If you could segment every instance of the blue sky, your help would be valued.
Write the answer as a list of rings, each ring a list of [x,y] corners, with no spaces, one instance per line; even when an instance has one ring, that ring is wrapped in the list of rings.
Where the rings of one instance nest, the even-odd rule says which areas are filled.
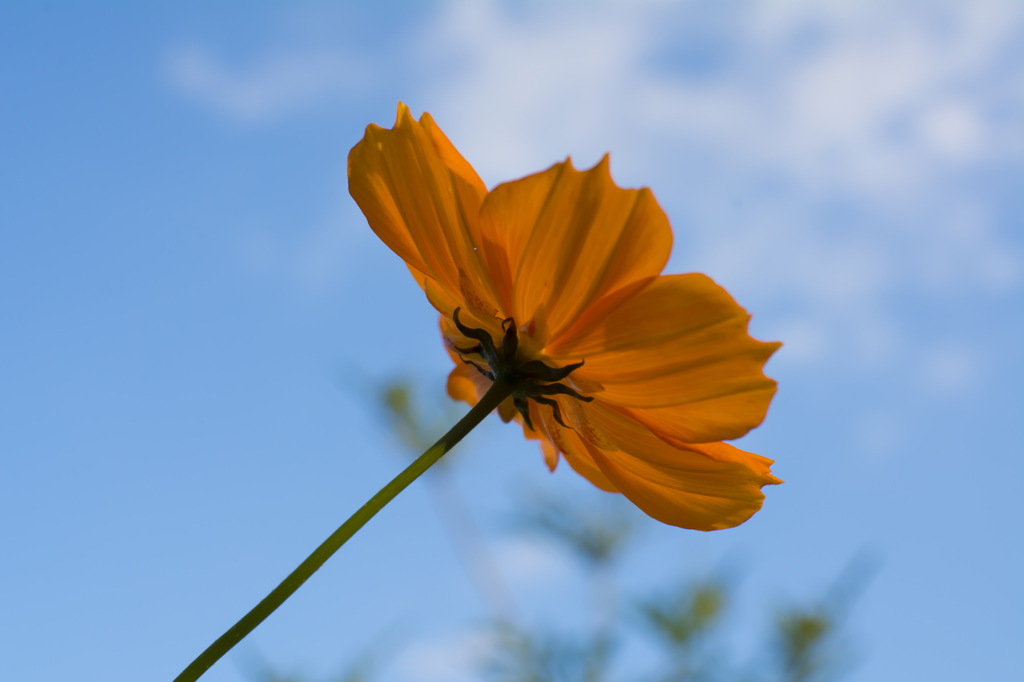
[[[586,168],[608,150],[620,185],[651,187],[673,222],[676,240],[669,272],[706,271],[752,312],[753,335],[786,343],[767,368],[781,386],[768,418],[742,445],[772,458],[785,485],[768,490],[764,510],[739,529],[707,534],[654,526],[623,569],[626,585],[640,592],[675,575],[697,575],[738,554],[749,566],[733,619],[752,640],[773,604],[818,596],[862,548],[881,556],[881,567],[849,623],[863,657],[853,681],[1011,679],[1020,674],[1024,620],[1020,427],[1024,274],[1024,13],[1019,3],[494,3],[138,6],[25,3],[0,5],[0,575],[0,639],[5,673],[18,680],[170,679],[403,465],[402,452],[358,393],[361,380],[410,375],[437,387],[448,368],[430,309],[398,258],[377,241],[346,192],[345,156],[370,121],[390,127],[398,100],[431,114],[491,187],[569,157]],[[282,665],[327,671],[386,632],[400,631],[408,644],[382,677],[429,681],[451,673],[427,663],[470,647],[483,611],[419,485],[403,494],[244,644]],[[571,470],[547,475],[538,452],[510,427],[487,423],[457,460],[456,476],[525,605],[545,619],[580,610],[580,575],[561,557],[501,532],[525,485],[577,496],[588,492]],[[231,657],[208,673],[211,682],[243,679]]]

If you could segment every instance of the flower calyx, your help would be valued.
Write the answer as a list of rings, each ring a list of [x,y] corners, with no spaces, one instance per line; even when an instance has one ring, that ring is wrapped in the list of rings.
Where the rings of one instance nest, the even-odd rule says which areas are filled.
[[[546,396],[566,395],[589,403],[593,398],[582,395],[560,382],[585,363],[581,361],[561,368],[550,367],[539,360],[517,360],[518,336],[516,321],[510,317],[502,320],[501,326],[504,333],[499,346],[495,345],[490,333],[484,330],[466,326],[459,319],[460,307],[453,311],[453,322],[463,335],[478,342],[476,346],[464,349],[453,346],[463,363],[471,365],[482,374],[493,381],[500,380],[511,385],[513,402],[528,427],[534,430],[529,413],[529,400],[551,407],[556,421],[565,428],[571,428],[563,421],[557,401]],[[465,357],[469,355],[479,355],[486,361],[488,369]]]

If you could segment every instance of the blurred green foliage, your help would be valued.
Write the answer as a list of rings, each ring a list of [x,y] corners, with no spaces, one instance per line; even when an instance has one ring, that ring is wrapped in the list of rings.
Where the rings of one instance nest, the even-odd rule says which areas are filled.
[[[719,621],[724,612],[728,596],[723,582],[716,580],[707,580],[679,586],[657,599],[647,599],[639,601],[637,608],[646,630],[654,636],[666,654],[667,669],[657,678],[667,680],[695,680],[714,679],[715,664],[707,650],[707,638]]]
[[[521,532],[539,535],[567,549],[591,571],[608,570],[633,538],[636,522],[634,517],[623,514],[619,506],[595,505],[580,506],[533,491],[520,504],[522,511],[513,526]]]
[[[597,682],[606,679],[606,673],[614,648],[614,640],[604,635],[546,633],[501,622],[496,627],[495,645],[481,671],[482,678],[494,682],[547,682],[557,680],[577,680],[583,682]]]
[[[827,667],[830,661],[827,653],[822,646],[829,642],[835,623],[828,613],[823,611],[802,611],[794,609],[781,614],[777,620],[777,643],[784,679],[793,682],[800,682],[822,676],[818,674]]]
[[[730,640],[726,616],[733,598],[733,587],[723,574],[696,580],[684,576],[655,596],[620,598],[615,566],[644,523],[603,492],[586,501],[550,497],[536,490],[526,495],[511,529],[556,545],[578,561],[591,585],[591,610],[582,625],[571,631],[554,631],[523,618],[456,485],[449,466],[434,468],[427,477],[439,515],[466,569],[491,614],[491,647],[477,673],[485,682],[835,682],[853,667],[844,630],[844,618],[876,568],[868,556],[859,554],[822,598],[804,606],[790,604],[777,611],[759,652],[742,664],[728,653]],[[447,399],[427,403],[447,405],[447,410],[436,408],[425,419],[409,382],[396,381],[377,388],[379,414],[412,457],[429,447],[459,415]],[[247,668],[246,677],[253,682],[369,682],[374,679],[379,655],[368,652],[337,676],[321,680],[295,675],[281,675],[265,662]],[[639,671],[624,649],[638,643],[660,655]]]

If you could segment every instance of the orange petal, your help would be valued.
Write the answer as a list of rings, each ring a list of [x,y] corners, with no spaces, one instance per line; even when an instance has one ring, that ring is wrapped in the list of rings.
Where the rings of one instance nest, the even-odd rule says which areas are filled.
[[[659,466],[673,466],[681,455],[685,457],[687,453],[698,453],[715,461],[741,463],[748,469],[752,478],[760,485],[780,483],[770,472],[771,459],[745,452],[727,444],[721,443],[688,444],[678,447],[665,443],[642,424],[610,407],[595,401],[581,406],[595,427],[619,450]]]
[[[713,443],[673,447],[657,437],[642,425],[604,406],[594,402],[584,408],[595,425],[618,447],[619,451],[605,451],[586,444],[592,459],[611,482],[642,510],[660,521],[682,527],[703,530],[714,530],[738,525],[760,509],[764,497],[760,486],[781,483],[770,471],[771,460],[723,443]]]
[[[739,438],[764,420],[767,407],[775,391],[774,381],[771,386],[763,390],[738,393],[674,407],[649,409],[633,409],[618,407],[619,411],[643,424],[658,436],[672,445],[714,442],[714,438],[729,439]]]
[[[349,189],[374,232],[411,267],[436,282],[452,297],[460,296],[459,269],[465,272],[482,296],[493,300],[493,285],[476,252],[479,238],[475,221],[487,189],[427,114],[417,124],[405,105],[400,104],[394,129],[387,130],[374,125],[368,126],[364,137],[350,152],[348,165]]]
[[[497,186],[485,199],[479,219],[483,258],[495,280],[495,288],[507,314],[514,316],[520,325],[529,325],[541,304],[546,307],[546,327],[552,340],[569,328],[589,305],[632,283],[657,275],[666,264],[673,240],[668,220],[648,189],[635,190],[618,188],[611,179],[607,155],[597,166],[585,172],[576,171],[568,161],[526,178]]]
[[[684,528],[706,531],[725,529],[742,524],[761,508],[764,496],[741,464],[715,462],[699,454],[682,451],[675,466],[658,466],[641,459],[601,451],[591,446],[590,451],[593,459],[608,479],[629,499],[648,515],[664,523]],[[710,461],[716,465],[712,468],[707,466]]]
[[[549,471],[553,473],[556,469],[559,459],[559,453],[558,451],[547,438],[542,438],[540,441],[542,452],[545,462],[549,469]]]
[[[487,189],[484,183],[474,169],[457,150],[447,137],[436,124],[428,112],[421,115],[420,124],[429,136],[437,153],[456,179],[462,181],[456,185],[460,193],[465,192],[464,203],[475,202],[471,207],[474,214],[479,212],[479,207],[487,193]]]
[[[587,330],[576,329],[546,349],[550,356],[563,363],[584,357],[586,364],[573,374],[573,380],[596,382],[603,388],[596,396],[604,402],[618,406],[659,434],[684,442],[709,442],[740,437],[762,421],[775,390],[775,382],[763,374],[763,365],[780,344],[756,341],[747,334],[748,315],[727,292],[703,274],[660,276],[593,322]]]
[[[600,489],[609,492],[619,492],[616,487],[597,465],[591,456],[584,441],[572,430],[561,427],[554,419],[552,408],[545,406],[540,406],[531,401],[530,406],[531,419],[550,443],[559,451],[574,470]]]
[[[514,403],[513,398],[510,396],[499,405],[498,410],[499,417],[506,424],[513,420],[517,413]]]
[[[453,298],[444,288],[439,285],[437,281],[427,276],[411,265],[407,264],[410,272],[433,307],[442,315],[450,319],[455,308],[460,307],[462,302],[457,298]]]
[[[464,402],[474,407],[484,393],[480,391],[479,383],[471,373],[476,373],[472,368],[458,363],[449,374],[447,382],[447,392],[452,399]]]
[[[613,451],[618,449],[617,445],[607,436],[603,432],[591,418],[584,407],[585,403],[576,399],[566,396],[556,396],[556,401],[560,406],[564,421],[567,421],[572,430],[584,441],[599,449],[607,451]]]

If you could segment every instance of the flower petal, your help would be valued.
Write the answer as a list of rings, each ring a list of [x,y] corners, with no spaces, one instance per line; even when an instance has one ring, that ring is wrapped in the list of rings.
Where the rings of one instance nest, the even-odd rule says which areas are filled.
[[[649,515],[671,525],[700,530],[715,530],[739,525],[761,508],[764,497],[760,486],[782,483],[770,471],[771,460],[723,443],[712,443],[671,447],[639,423],[595,402],[583,406],[594,425],[620,449],[616,451],[604,451],[586,442],[591,457],[612,484]]]
[[[456,365],[450,373],[447,382],[447,392],[452,399],[464,402],[474,407],[492,383],[471,366],[462,363],[456,359]]]
[[[547,438],[542,438],[540,441],[543,456],[546,464],[552,474],[556,469],[560,455],[559,451],[555,447]]]
[[[474,169],[457,150],[447,137],[436,124],[428,112],[421,115],[420,124],[428,135],[437,153],[456,179],[462,181],[456,183],[456,188],[459,192],[464,204],[469,208],[471,213],[475,214],[479,212],[479,207],[487,193],[486,186]]]
[[[591,446],[590,450],[593,458],[607,478],[629,499],[652,518],[672,526],[705,531],[718,530],[738,526],[747,520],[762,507],[764,496],[759,489],[741,490],[732,478],[743,471],[739,465],[721,465],[714,473],[703,470],[699,455],[683,459],[674,467],[657,466],[636,458],[624,457],[619,453],[606,453]]]
[[[493,285],[476,252],[479,239],[475,221],[487,190],[476,174],[426,113],[417,123],[405,105],[400,104],[394,129],[389,130],[370,124],[362,140],[350,152],[348,166],[349,190],[376,234],[412,268],[434,281],[451,297],[461,297],[460,272],[467,276],[481,296],[495,305]]]
[[[740,437],[763,421],[768,405],[775,391],[774,382],[771,387],[763,390],[734,394],[674,407],[649,409],[615,408],[620,412],[643,424],[654,433],[671,445],[710,443],[718,439],[734,439]]]
[[[582,439],[573,430],[561,427],[554,418],[552,408],[545,406],[541,406],[531,401],[530,405],[531,419],[541,431],[542,436],[561,453],[572,468],[598,488],[608,492],[619,492],[615,485],[611,482],[595,462]]]
[[[410,264],[408,269],[421,289],[424,293],[431,304],[441,315],[450,319],[455,308],[459,307],[462,302],[458,299],[453,297],[435,280],[425,275]]]
[[[564,362],[585,358],[585,364],[572,376],[582,384],[595,381],[602,389],[596,396],[605,403],[618,406],[659,434],[684,442],[709,442],[740,437],[762,421],[775,390],[775,382],[763,375],[763,365],[780,344],[756,341],[747,334],[748,315],[727,292],[703,274],[660,276],[589,325],[589,329],[576,328],[546,350],[554,359]]]
[[[531,322],[542,323],[549,339],[556,339],[594,302],[630,284],[656,276],[666,264],[673,239],[668,221],[649,189],[623,189],[616,186],[610,176],[607,156],[589,171],[576,171],[568,161],[526,178],[497,186],[486,198],[481,209],[479,225],[482,241],[483,259],[494,278],[495,288],[506,313],[528,328]],[[543,308],[546,319],[537,321],[537,312]]]

